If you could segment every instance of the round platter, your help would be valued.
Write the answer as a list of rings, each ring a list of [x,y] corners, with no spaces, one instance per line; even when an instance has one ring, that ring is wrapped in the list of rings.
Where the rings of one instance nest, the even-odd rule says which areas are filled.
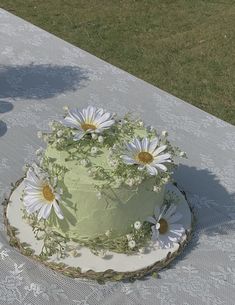
[[[175,243],[171,248],[163,249],[158,248],[156,244],[150,242],[144,253],[130,255],[112,252],[107,252],[103,258],[94,254],[86,247],[80,247],[78,257],[68,256],[64,258],[58,258],[57,255],[53,255],[47,260],[41,260],[40,255],[43,245],[42,240],[36,239],[31,226],[22,219],[23,215],[21,197],[23,189],[23,182],[18,182],[6,203],[5,214],[5,223],[7,228],[7,232],[10,238],[10,244],[18,248],[22,254],[27,255],[41,262],[54,270],[59,271],[66,275],[73,277],[79,277],[95,279],[101,282],[108,280],[117,280],[141,278],[145,275],[155,272],[165,267],[179,254],[180,254],[190,237],[192,229],[192,223],[193,219],[189,205],[184,194],[173,184],[168,184],[166,188],[166,192],[172,192],[177,198],[177,210],[182,216],[181,223],[185,229],[185,234],[179,243]]]

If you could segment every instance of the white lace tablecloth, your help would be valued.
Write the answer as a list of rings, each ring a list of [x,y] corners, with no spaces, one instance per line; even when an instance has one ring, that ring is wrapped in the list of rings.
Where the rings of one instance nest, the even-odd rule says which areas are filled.
[[[0,194],[2,199],[9,186],[23,175],[22,168],[24,164],[34,159],[34,153],[42,144],[36,135],[38,130],[47,130],[49,121],[60,117],[64,105],[84,107],[89,104],[102,107],[121,114],[130,111],[141,116],[147,124],[155,125],[160,131],[168,130],[172,142],[188,153],[188,159],[179,168],[176,175],[177,182],[186,192],[198,219],[193,240],[180,258],[167,269],[159,273],[159,279],[151,277],[132,283],[109,283],[102,285],[88,281],[71,279],[58,274],[23,256],[8,245],[4,227],[1,206],[0,239],[0,304],[29,305],[46,304],[67,305],[151,305],[235,305],[235,127],[224,122],[154,87],[111,65],[0,9]]]

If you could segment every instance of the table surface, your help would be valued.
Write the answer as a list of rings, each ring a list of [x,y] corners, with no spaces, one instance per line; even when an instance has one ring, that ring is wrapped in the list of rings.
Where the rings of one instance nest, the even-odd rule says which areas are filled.
[[[5,11],[0,8],[0,198],[9,190],[10,185],[23,175],[22,167],[27,162],[32,162],[35,157],[34,153],[42,144],[36,135],[38,130],[48,130],[48,122],[61,116],[63,112],[62,107],[66,105],[83,107],[89,104],[100,106],[120,114],[130,111],[141,116],[147,124],[155,126],[159,131],[168,130],[171,141],[189,154],[187,160],[179,166],[175,177],[181,188],[185,190],[197,217],[197,222],[192,241],[183,254],[167,269],[160,272],[158,280],[152,277],[132,283],[109,283],[102,285],[88,281],[71,279],[58,274],[22,255],[8,245],[1,212],[0,221],[0,304],[29,305],[42,304],[119,305],[140,305],[144,304],[175,305],[233,305],[235,297],[235,198],[234,194],[235,182],[235,127],[208,114],[159,89],[117,68]]]

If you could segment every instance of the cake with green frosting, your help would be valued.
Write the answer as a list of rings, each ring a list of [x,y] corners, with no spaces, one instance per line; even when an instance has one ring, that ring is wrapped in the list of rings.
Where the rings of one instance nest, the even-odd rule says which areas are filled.
[[[151,235],[151,225],[145,220],[153,214],[156,207],[161,208],[164,202],[165,186],[169,181],[175,165],[174,158],[183,154],[179,149],[174,147],[169,143],[166,132],[159,133],[151,126],[145,126],[141,119],[133,118],[129,113],[123,117],[119,117],[102,109],[90,106],[82,110],[77,109],[67,110],[63,118],[50,124],[51,131],[47,133],[39,132],[39,136],[47,143],[46,148],[38,151],[38,162],[27,166],[26,176],[24,180],[24,190],[22,198],[25,220],[30,221],[33,227],[43,228],[62,238],[75,241],[92,249],[102,248],[120,252],[136,251]]]

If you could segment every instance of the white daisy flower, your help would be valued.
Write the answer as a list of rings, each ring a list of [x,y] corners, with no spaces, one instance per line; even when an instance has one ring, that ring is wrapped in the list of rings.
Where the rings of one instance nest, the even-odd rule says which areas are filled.
[[[111,113],[105,112],[102,108],[98,109],[94,107],[90,106],[89,106],[81,111],[77,109],[71,110],[72,111],[69,110],[67,115],[61,123],[66,126],[77,130],[74,139],[75,140],[79,140],[86,134],[90,134],[95,133],[100,134],[106,129],[110,128],[115,122]]]
[[[28,170],[26,178],[24,180],[25,187],[23,200],[27,213],[30,214],[37,212],[39,221],[41,218],[46,219],[48,218],[51,212],[52,206],[53,206],[55,212],[59,219],[63,219],[64,218],[61,210],[59,206],[59,202],[61,201],[60,195],[55,191],[54,187],[50,184],[48,175],[35,165],[31,167]]]
[[[148,216],[147,221],[154,225],[151,226],[152,232],[152,238],[154,241],[158,241],[159,246],[162,248],[170,248],[175,243],[179,242],[183,235],[185,231],[183,225],[177,222],[183,217],[180,213],[176,212],[176,205],[171,205],[169,206],[165,205],[161,207],[161,210],[158,206],[155,208],[154,215],[155,217]]]
[[[166,145],[158,146],[159,140],[157,137],[152,140],[148,139],[149,138],[144,138],[140,140],[136,138],[130,143],[126,144],[126,151],[125,155],[120,156],[124,162],[129,165],[136,164],[138,165],[138,169],[141,170],[146,169],[150,175],[158,175],[158,170],[163,171],[167,171],[167,167],[163,163],[171,162],[171,155],[168,153],[161,154],[167,147]]]

